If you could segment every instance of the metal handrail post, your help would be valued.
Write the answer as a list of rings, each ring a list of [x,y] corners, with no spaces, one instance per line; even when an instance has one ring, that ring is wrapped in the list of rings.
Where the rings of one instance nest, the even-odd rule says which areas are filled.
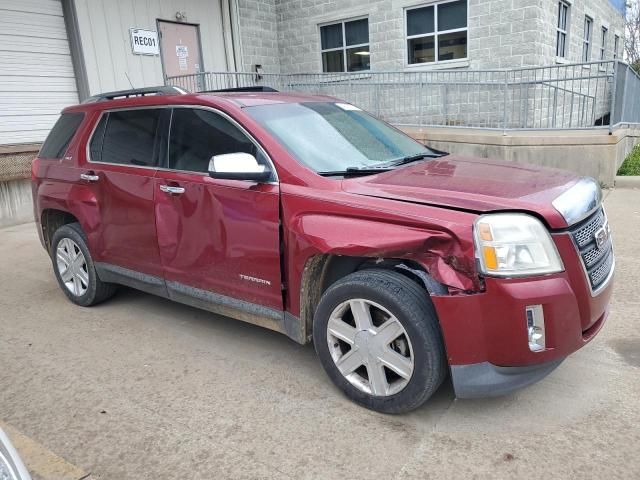
[[[508,78],[508,71],[505,71],[504,73],[503,98],[503,135],[506,136],[507,124],[507,100]]]
[[[614,68],[613,77],[613,84],[611,98],[610,107],[609,130],[609,135],[612,135],[613,131],[614,122],[615,116],[615,112],[617,89],[618,65],[618,59],[615,59],[613,64]]]

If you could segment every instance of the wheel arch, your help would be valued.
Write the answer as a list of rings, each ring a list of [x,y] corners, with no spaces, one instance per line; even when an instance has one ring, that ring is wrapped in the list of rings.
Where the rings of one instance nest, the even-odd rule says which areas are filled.
[[[371,268],[391,270],[411,279],[421,287],[427,295],[448,295],[448,288],[433,278],[422,265],[417,262],[405,259],[395,258],[347,256],[328,254],[319,254],[308,259],[303,270],[300,288],[300,320],[304,327],[306,338],[310,338],[313,327],[313,318],[317,307],[324,292],[333,284],[342,278],[354,272]]]
[[[53,208],[47,208],[42,211],[40,218],[40,225],[44,247],[50,254],[51,248],[51,241],[55,232],[64,225],[75,223],[79,223],[78,218],[70,212]]]

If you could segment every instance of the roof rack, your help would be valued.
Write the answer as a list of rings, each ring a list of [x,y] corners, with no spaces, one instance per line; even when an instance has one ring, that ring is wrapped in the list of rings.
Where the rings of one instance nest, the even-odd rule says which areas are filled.
[[[265,86],[248,86],[244,87],[239,87],[220,89],[212,90],[208,90],[203,93],[231,92],[277,92],[279,91],[271,87]]]
[[[98,94],[88,98],[82,103],[93,103],[117,99],[124,98],[137,97],[153,95],[180,95],[188,93],[187,91],[179,87],[173,86],[159,86],[155,87],[148,87],[136,89],[124,90],[109,92]]]

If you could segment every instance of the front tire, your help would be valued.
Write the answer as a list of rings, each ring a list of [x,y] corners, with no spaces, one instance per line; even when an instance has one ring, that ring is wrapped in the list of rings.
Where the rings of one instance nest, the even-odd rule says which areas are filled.
[[[54,234],[52,239],[51,256],[55,275],[61,289],[72,302],[78,305],[88,307],[99,303],[113,296],[117,287],[113,284],[102,282],[98,277],[92,257],[89,251],[85,235],[79,223],[73,223],[61,226]]]
[[[384,413],[400,413],[410,411],[422,405],[438,388],[446,376],[447,366],[443,343],[435,310],[426,291],[410,279],[396,272],[378,269],[369,269],[350,274],[329,287],[322,297],[314,316],[313,333],[314,345],[323,367],[333,382],[352,400],[368,408]]]

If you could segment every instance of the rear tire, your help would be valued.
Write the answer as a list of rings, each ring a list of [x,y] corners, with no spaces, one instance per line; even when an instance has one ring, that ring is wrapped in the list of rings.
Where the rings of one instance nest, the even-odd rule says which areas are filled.
[[[117,289],[116,285],[103,282],[98,277],[92,257],[87,245],[86,236],[78,222],[61,226],[53,235],[50,254],[56,278],[65,295],[75,304],[86,307],[95,305],[106,300],[114,295]]]
[[[322,296],[314,317],[313,336],[315,349],[328,376],[352,400],[370,409],[385,413],[403,413],[417,408],[433,395],[446,377],[447,363],[437,315],[427,292],[411,279],[391,270],[369,269],[353,273],[336,282]]]

